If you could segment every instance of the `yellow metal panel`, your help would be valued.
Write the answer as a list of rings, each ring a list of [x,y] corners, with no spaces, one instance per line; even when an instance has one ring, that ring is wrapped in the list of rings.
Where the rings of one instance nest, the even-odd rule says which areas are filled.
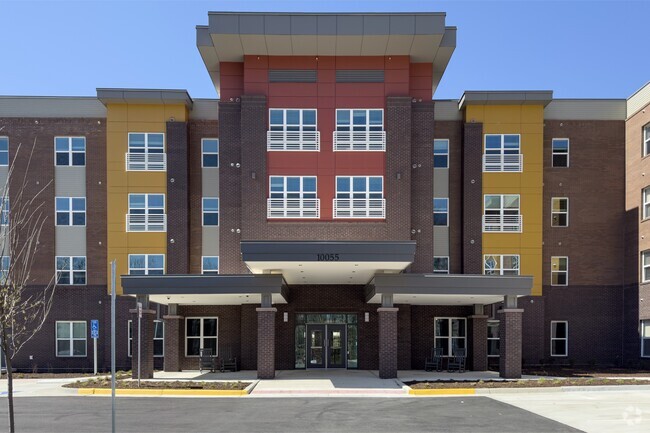
[[[128,117],[128,112],[126,104],[109,104],[107,107],[107,122],[120,121],[126,121]]]
[[[523,105],[521,111],[521,122],[524,123],[543,123],[544,107],[541,105]],[[542,121],[540,122],[540,118]]]
[[[487,124],[499,124],[505,122],[516,124],[521,124],[521,106],[515,105],[504,105],[502,106],[490,106],[486,107],[484,118],[483,117],[483,122]]]
[[[184,104],[182,105],[164,105],[164,115],[165,121],[169,121],[173,117],[175,121],[179,122],[183,122],[187,120],[188,116],[188,112]]]
[[[162,123],[166,122],[164,105],[142,104],[128,104],[128,122],[143,122]],[[153,132],[148,130],[144,132]]]

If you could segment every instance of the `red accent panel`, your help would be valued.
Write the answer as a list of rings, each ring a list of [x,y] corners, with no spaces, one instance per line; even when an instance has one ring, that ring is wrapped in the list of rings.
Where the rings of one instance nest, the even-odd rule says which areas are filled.
[[[379,97],[383,99],[384,95],[384,83],[336,83],[336,96],[357,97]],[[357,107],[365,107],[362,105],[357,105]],[[384,106],[383,102],[380,106]],[[371,106],[366,108],[372,108]]]
[[[271,100],[275,97],[289,97],[292,99],[297,99],[303,97],[316,97],[318,94],[318,85],[315,83],[269,83],[269,99]]]
[[[268,69],[317,69],[318,65],[318,62],[314,56],[268,56]]]
[[[410,56],[389,56],[385,58],[385,69],[404,69],[408,70],[410,66]]]
[[[355,69],[359,70],[370,69],[384,69],[384,56],[367,56],[363,57],[359,56],[355,56],[353,57],[336,57],[335,59],[336,69]]]

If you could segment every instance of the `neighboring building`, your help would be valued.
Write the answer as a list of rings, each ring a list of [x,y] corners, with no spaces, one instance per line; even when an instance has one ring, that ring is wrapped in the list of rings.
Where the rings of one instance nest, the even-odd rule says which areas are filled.
[[[43,329],[13,363],[22,370],[91,370],[93,358],[89,320],[100,320],[99,368],[110,366],[110,261],[116,260],[118,294],[118,300],[117,367],[131,368],[137,334],[136,296],[143,305],[143,374],[150,377],[154,367],[168,370],[197,369],[200,348],[236,355],[241,369],[257,369],[259,377],[273,377],[276,369],[347,368],[378,369],[381,377],[395,377],[398,369],[421,369],[434,346],[447,356],[465,349],[470,369],[485,370],[492,364],[506,377],[519,377],[522,364],[640,365],[650,354],[650,254],[644,223],[650,215],[650,179],[644,182],[650,143],[650,84],[627,100],[554,100],[551,91],[466,91],[459,100],[431,100],[456,45],[456,29],[445,25],[445,14],[293,14],[209,13],[209,26],[197,26],[197,45],[221,100],[194,100],[183,90],[99,89],[93,98],[0,97],[0,177],[4,177],[19,145],[36,143],[34,184],[48,186],[41,200],[50,219],[42,235],[34,284],[45,284],[57,271],[59,280],[55,303]],[[25,171],[25,152],[16,157],[18,172]]]

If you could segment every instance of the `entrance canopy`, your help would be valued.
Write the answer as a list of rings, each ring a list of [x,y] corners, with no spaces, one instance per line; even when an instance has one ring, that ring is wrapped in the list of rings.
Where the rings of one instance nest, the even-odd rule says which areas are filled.
[[[364,285],[369,283],[376,274],[399,274],[414,261],[416,241],[241,241],[242,259],[253,274],[282,274],[287,284],[291,285],[310,284],[347,284]]]
[[[419,274],[382,275],[378,273],[366,288],[366,302],[371,303],[382,303],[382,296],[387,295],[392,298],[394,303],[421,305],[461,305],[490,304],[503,301],[505,296],[525,296],[531,294],[533,283],[533,276],[497,276],[473,275]]]

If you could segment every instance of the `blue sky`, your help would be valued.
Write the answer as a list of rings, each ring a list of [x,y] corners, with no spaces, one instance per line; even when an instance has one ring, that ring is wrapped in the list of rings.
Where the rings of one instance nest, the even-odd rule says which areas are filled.
[[[217,96],[195,45],[195,24],[207,24],[207,11],[382,12],[437,11],[447,12],[447,25],[458,26],[457,48],[434,98],[441,99],[458,99],[464,90],[495,90],[550,89],[556,98],[627,98],[650,79],[650,0],[618,1],[557,0],[553,1],[463,1],[398,0],[310,1],[276,0],[272,1],[112,0],[59,1],[1,0],[0,5],[0,95],[70,95],[93,96],[97,87],[186,88],[194,98],[213,98]]]

